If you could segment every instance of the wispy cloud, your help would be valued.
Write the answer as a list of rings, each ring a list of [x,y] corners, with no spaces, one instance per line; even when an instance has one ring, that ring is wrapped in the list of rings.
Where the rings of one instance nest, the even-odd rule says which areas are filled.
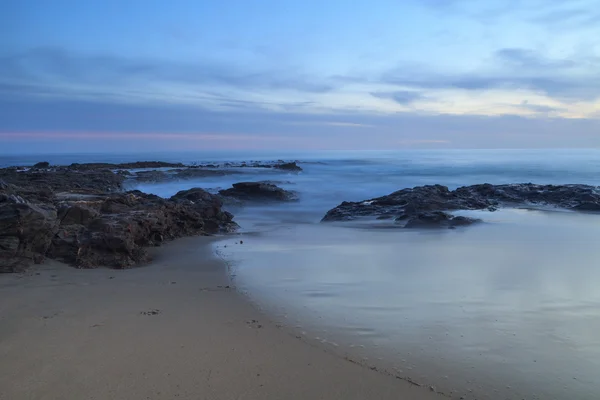
[[[546,114],[564,112],[566,108],[539,104],[533,104],[526,100],[524,100],[518,107],[525,109],[534,113],[541,113]]]
[[[34,92],[51,88],[56,91],[74,91],[83,87],[93,87],[105,85],[130,87],[135,84],[158,83],[227,87],[236,89],[253,90],[288,90],[311,93],[323,93],[333,90],[332,83],[317,79],[289,66],[276,67],[270,66],[238,65],[206,59],[194,63],[188,62],[175,62],[163,59],[131,59],[109,55],[93,55],[71,52],[61,48],[49,47],[41,47],[29,51],[0,55],[0,83],[7,85],[21,84],[23,88],[28,87]]]
[[[417,91],[394,91],[392,92],[373,92],[370,94],[374,97],[382,99],[389,99],[401,105],[409,105],[417,101],[422,100],[428,98],[421,93]]]
[[[400,66],[383,74],[381,79],[383,83],[421,90],[427,89],[432,90],[455,89],[470,91],[482,91],[494,89],[515,90],[528,90],[566,101],[580,100],[593,101],[600,98],[600,58],[593,56],[578,57],[570,59],[554,59],[546,57],[533,50],[523,49],[507,48],[496,51],[490,65],[468,73],[438,73],[426,67],[417,69],[413,66]]]

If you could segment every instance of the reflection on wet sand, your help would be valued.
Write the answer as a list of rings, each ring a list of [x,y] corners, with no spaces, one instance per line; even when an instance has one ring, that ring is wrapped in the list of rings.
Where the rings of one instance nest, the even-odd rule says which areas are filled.
[[[292,323],[317,340],[339,344],[339,352],[367,358],[372,365],[395,370],[416,381],[437,387],[446,393],[455,392],[470,398],[596,399],[600,389],[600,339],[596,334],[600,328],[600,267],[600,248],[595,244],[600,234],[600,215],[524,210],[502,210],[494,213],[472,213],[484,219],[484,224],[455,230],[407,232],[402,230],[363,229],[319,224],[287,225],[246,238],[243,246],[218,247],[218,252],[232,263],[238,286],[260,305]]]

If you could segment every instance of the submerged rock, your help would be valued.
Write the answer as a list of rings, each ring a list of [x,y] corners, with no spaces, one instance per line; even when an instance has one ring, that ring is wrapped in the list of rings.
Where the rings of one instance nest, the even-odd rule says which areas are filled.
[[[461,216],[454,216],[448,213],[440,211],[435,211],[433,212],[424,212],[408,217],[406,224],[403,226],[406,228],[454,228],[458,226],[467,226],[482,220]]]
[[[302,171],[302,167],[298,166],[296,162],[290,162],[286,163],[282,163],[276,164],[272,167],[279,169],[289,171]]]
[[[220,195],[248,201],[259,200],[288,201],[298,200],[294,192],[285,190],[273,184],[261,182],[241,182],[239,183],[235,183],[232,188],[219,191]]]
[[[522,207],[545,206],[558,207],[575,211],[600,211],[600,187],[585,185],[539,185],[528,183],[500,185],[483,184],[461,187],[453,191],[442,185],[429,185],[399,190],[389,195],[360,202],[344,202],[327,212],[322,221],[343,221],[365,216],[385,218],[395,214],[397,221],[407,221],[405,227],[412,227],[426,225],[457,226],[470,224],[476,221],[466,217],[453,217],[446,211],[461,210],[495,210],[499,207]]]
[[[172,175],[165,172],[166,171],[153,170],[148,171],[139,171],[132,176],[133,179],[140,182],[163,182],[168,180],[173,179]]]

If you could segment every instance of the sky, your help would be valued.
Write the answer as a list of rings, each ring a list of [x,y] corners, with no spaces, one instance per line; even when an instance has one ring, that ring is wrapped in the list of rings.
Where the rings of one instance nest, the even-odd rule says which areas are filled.
[[[378,149],[433,148],[600,148],[600,0],[250,0],[86,0],[1,0],[0,5],[0,153],[79,152],[233,149]]]

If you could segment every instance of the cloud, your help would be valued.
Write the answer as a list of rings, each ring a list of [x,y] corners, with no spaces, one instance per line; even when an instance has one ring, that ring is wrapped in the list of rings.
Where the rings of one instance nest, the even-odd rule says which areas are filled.
[[[521,108],[525,109],[534,113],[546,113],[544,114],[552,113],[556,113],[560,112],[565,111],[565,108],[559,107],[555,107],[546,105],[534,104],[529,103],[528,100],[524,100],[520,105],[520,109]]]
[[[289,90],[310,93],[325,93],[334,89],[331,82],[317,79],[289,66],[275,67],[262,67],[258,65],[245,65],[228,62],[219,62],[209,59],[201,60],[195,63],[187,63],[156,59],[132,59],[108,55],[89,55],[67,51],[61,48],[51,47],[41,47],[28,51],[17,53],[0,55],[0,84],[27,84],[32,93],[50,88],[56,91],[70,92],[81,88],[108,85],[114,87],[124,86],[125,88],[137,85],[150,84],[154,85],[162,83],[168,84],[197,85],[205,87],[216,86],[247,90]]]
[[[416,68],[412,65],[400,66],[384,73],[381,78],[381,82],[419,90],[433,90],[456,89],[468,91],[482,91],[494,89],[517,90],[527,90],[565,101],[592,101],[600,98],[600,58],[589,56],[570,59],[553,59],[545,57],[535,51],[526,49],[505,48],[494,52],[490,65],[468,73],[441,73],[429,70],[425,67]]]
[[[510,115],[492,117],[469,115],[430,115],[411,113],[380,114],[355,112],[338,112],[326,114],[302,113],[289,114],[265,110],[248,111],[243,110],[212,111],[190,105],[120,104],[97,101],[38,101],[7,99],[0,98],[0,132],[11,136],[10,140],[0,139],[7,146],[0,146],[0,153],[9,151],[10,145],[16,151],[54,149],[90,150],[86,134],[93,138],[107,148],[135,149],[141,146],[159,151],[167,143],[171,148],[184,149],[191,143],[198,148],[222,147],[226,144],[240,148],[307,149],[391,149],[404,146],[422,147],[485,148],[578,147],[600,147],[600,119],[569,119],[552,117],[552,113],[543,113],[535,119]],[[535,108],[535,104],[524,104]]]
[[[409,105],[419,100],[422,100],[428,98],[421,93],[416,91],[396,91],[392,92],[374,92],[370,94],[374,97],[384,99],[390,99],[397,103],[401,105]]]
[[[572,1],[568,2],[555,2],[556,7],[545,7],[538,11],[531,19],[532,22],[537,23],[548,28],[555,29],[559,28],[570,29],[576,28],[580,30],[588,28],[597,28],[600,21],[600,11],[595,3],[588,1]]]
[[[537,71],[537,72],[550,70],[553,71],[560,71],[576,67],[578,64],[575,60],[561,59],[557,60],[545,58],[535,51],[530,49],[514,48],[504,48],[497,51],[494,55],[495,59],[500,62],[506,64],[507,68],[518,69],[524,68]]]

